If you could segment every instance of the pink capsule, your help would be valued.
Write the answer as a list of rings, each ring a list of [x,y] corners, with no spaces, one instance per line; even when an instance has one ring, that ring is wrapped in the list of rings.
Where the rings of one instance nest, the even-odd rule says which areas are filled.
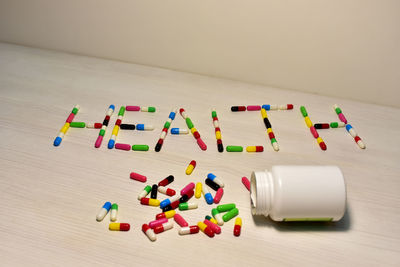
[[[124,150],[129,151],[131,150],[131,145],[127,144],[120,143],[116,143],[115,146],[116,149]]]
[[[66,121],[67,123],[71,123],[74,118],[75,114],[73,113],[71,113],[68,117]]]
[[[216,224],[215,224],[210,221],[206,219],[203,222],[209,227],[210,227],[212,231],[216,234],[220,234],[221,232],[221,228]]]
[[[148,224],[150,228],[154,229],[156,227],[163,224],[164,223],[168,222],[168,219],[166,218],[162,218],[157,220],[152,221]]]
[[[182,227],[184,227],[189,226],[188,222],[179,214],[175,214],[174,217],[175,222]]]
[[[141,182],[145,182],[147,181],[147,177],[137,173],[133,172],[130,173],[130,178],[134,180],[140,181]]]
[[[190,183],[183,188],[180,192],[181,196],[185,195],[186,194],[190,191],[193,191],[195,187],[195,183],[191,182],[193,183]]]
[[[242,182],[247,189],[249,192],[250,190],[250,182],[247,177],[242,177]]]
[[[317,131],[314,126],[311,126],[310,129],[311,132],[314,137],[314,138],[318,138],[319,136],[318,132]]]
[[[339,113],[338,116],[340,120],[346,124],[347,124],[347,120],[343,114],[344,113]]]
[[[214,203],[217,204],[219,203],[224,193],[223,188],[219,188],[216,193],[214,197]]]
[[[261,110],[261,106],[257,105],[248,105],[247,107],[247,111],[257,111]]]
[[[140,111],[140,106],[126,106],[126,111]]]
[[[201,138],[196,139],[197,141],[197,143],[199,146],[203,151],[207,150],[207,146],[203,141]]]
[[[95,148],[99,148],[101,145],[103,138],[103,136],[99,135],[95,143]]]

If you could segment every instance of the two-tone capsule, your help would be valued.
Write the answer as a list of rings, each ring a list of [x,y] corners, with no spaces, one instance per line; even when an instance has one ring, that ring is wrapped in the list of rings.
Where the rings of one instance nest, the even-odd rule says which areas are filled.
[[[206,186],[202,186],[202,189],[203,195],[208,205],[209,203],[209,205],[213,204],[213,198],[211,194]]]
[[[247,146],[246,149],[247,152],[263,152],[264,150],[263,146]]]
[[[189,132],[189,130],[181,128],[171,128],[170,132],[175,135],[188,134]]]
[[[96,220],[100,222],[100,220],[101,222],[104,218],[108,213],[111,208],[112,204],[109,202],[105,202],[105,203],[98,213],[96,217]]]
[[[169,221],[165,223],[154,228],[154,233],[157,234],[158,234],[171,229],[173,228],[173,224],[172,221]]]
[[[130,229],[130,224],[128,223],[110,223],[109,226],[109,230],[114,231],[129,231]]]
[[[219,185],[219,186],[223,188],[224,186],[224,182],[222,180],[212,173],[208,173],[207,178],[211,180],[215,183]]]
[[[145,198],[143,198],[140,200],[142,205],[154,206],[158,206],[160,205],[160,201],[158,199],[154,199],[143,197]]]
[[[137,124],[136,126],[136,130],[141,131],[150,131],[154,130],[154,126],[153,125],[141,124]]]
[[[117,220],[118,210],[118,205],[115,203],[113,203],[111,207],[111,209],[110,220],[114,222]]]
[[[181,196],[177,195],[175,195],[171,197],[160,202],[162,203],[159,204],[161,209],[167,206],[176,201],[178,201]]]
[[[208,178],[206,179],[205,180],[206,185],[207,185],[211,188],[216,191],[220,188],[220,186],[212,180]]]
[[[182,210],[186,210],[197,209],[198,207],[198,203],[190,202],[183,202],[185,203],[180,203],[179,206],[179,210],[184,211]]]
[[[163,186],[158,186],[158,191],[163,194],[170,196],[174,196],[176,193],[176,191],[170,188],[167,188]]]
[[[156,219],[168,218],[167,219],[173,218],[176,213],[176,211],[174,210],[168,210],[170,211],[163,212],[156,215]]]
[[[217,221],[218,225],[222,226],[224,223],[224,219],[223,221],[222,214],[215,208],[213,209],[212,210],[212,215],[215,219]]]
[[[192,225],[194,226],[189,226],[180,228],[179,233],[181,235],[195,234],[199,233],[199,227],[196,225]]]
[[[188,166],[186,170],[186,175],[190,175],[193,171],[196,166],[196,161],[194,160],[192,160]]]
[[[233,232],[234,236],[238,236],[236,237],[240,236],[241,232],[242,223],[242,219],[239,217],[237,218],[236,218]]]
[[[138,200],[140,200],[145,197],[151,192],[152,186],[149,185],[148,184],[138,196]]]
[[[232,106],[231,109],[232,112],[245,111],[246,111],[246,106]]]
[[[214,233],[210,226],[207,225],[203,222],[198,222],[197,226],[198,226],[201,231],[211,238],[214,237],[215,234]]]
[[[154,232],[149,226],[148,224],[143,224],[142,226],[142,230],[149,239],[149,240],[154,242],[155,240],[156,242],[156,236]]]
[[[151,112],[152,113],[156,111],[156,108],[151,106],[147,107],[141,107],[141,112]]]
[[[169,176],[162,180],[158,183],[158,186],[166,186],[174,181],[174,177],[173,175],[169,175]]]

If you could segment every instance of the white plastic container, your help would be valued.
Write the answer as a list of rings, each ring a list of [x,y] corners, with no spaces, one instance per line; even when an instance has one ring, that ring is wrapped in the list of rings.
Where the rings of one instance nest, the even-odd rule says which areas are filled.
[[[251,198],[252,214],[268,216],[275,221],[338,221],[343,217],[346,205],[346,189],[343,175],[340,169],[335,166],[273,166],[270,172],[253,172],[251,178],[251,187],[250,194]]]

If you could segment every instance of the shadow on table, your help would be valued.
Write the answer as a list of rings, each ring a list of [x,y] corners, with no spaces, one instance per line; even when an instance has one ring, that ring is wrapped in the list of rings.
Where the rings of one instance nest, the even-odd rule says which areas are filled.
[[[342,219],[337,222],[276,222],[267,217],[261,216],[252,216],[254,222],[256,226],[261,227],[273,227],[280,231],[285,231],[289,232],[294,231],[348,231],[350,228],[351,222],[348,209],[346,211]]]

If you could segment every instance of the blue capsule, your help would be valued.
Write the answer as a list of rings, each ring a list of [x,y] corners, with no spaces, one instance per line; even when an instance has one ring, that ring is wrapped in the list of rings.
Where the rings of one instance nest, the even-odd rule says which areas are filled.
[[[136,127],[137,130],[144,130],[144,124],[137,124]]]
[[[108,147],[109,149],[113,149],[115,144],[115,140],[111,139],[110,139],[108,143]]]
[[[174,112],[170,112],[169,117],[171,120],[174,120],[176,115],[176,113]]]
[[[115,110],[115,106],[113,104],[109,106],[110,109]]]
[[[55,138],[54,142],[54,146],[59,146],[61,144],[62,140],[62,138],[58,136],[58,137]]]
[[[270,110],[270,105],[262,105],[262,108],[266,110]]]
[[[171,134],[177,135],[182,134],[187,134],[190,132],[186,129],[178,128],[171,128]]]
[[[348,124],[345,126],[347,131],[348,131],[349,133],[350,129],[354,128],[349,124]]]

